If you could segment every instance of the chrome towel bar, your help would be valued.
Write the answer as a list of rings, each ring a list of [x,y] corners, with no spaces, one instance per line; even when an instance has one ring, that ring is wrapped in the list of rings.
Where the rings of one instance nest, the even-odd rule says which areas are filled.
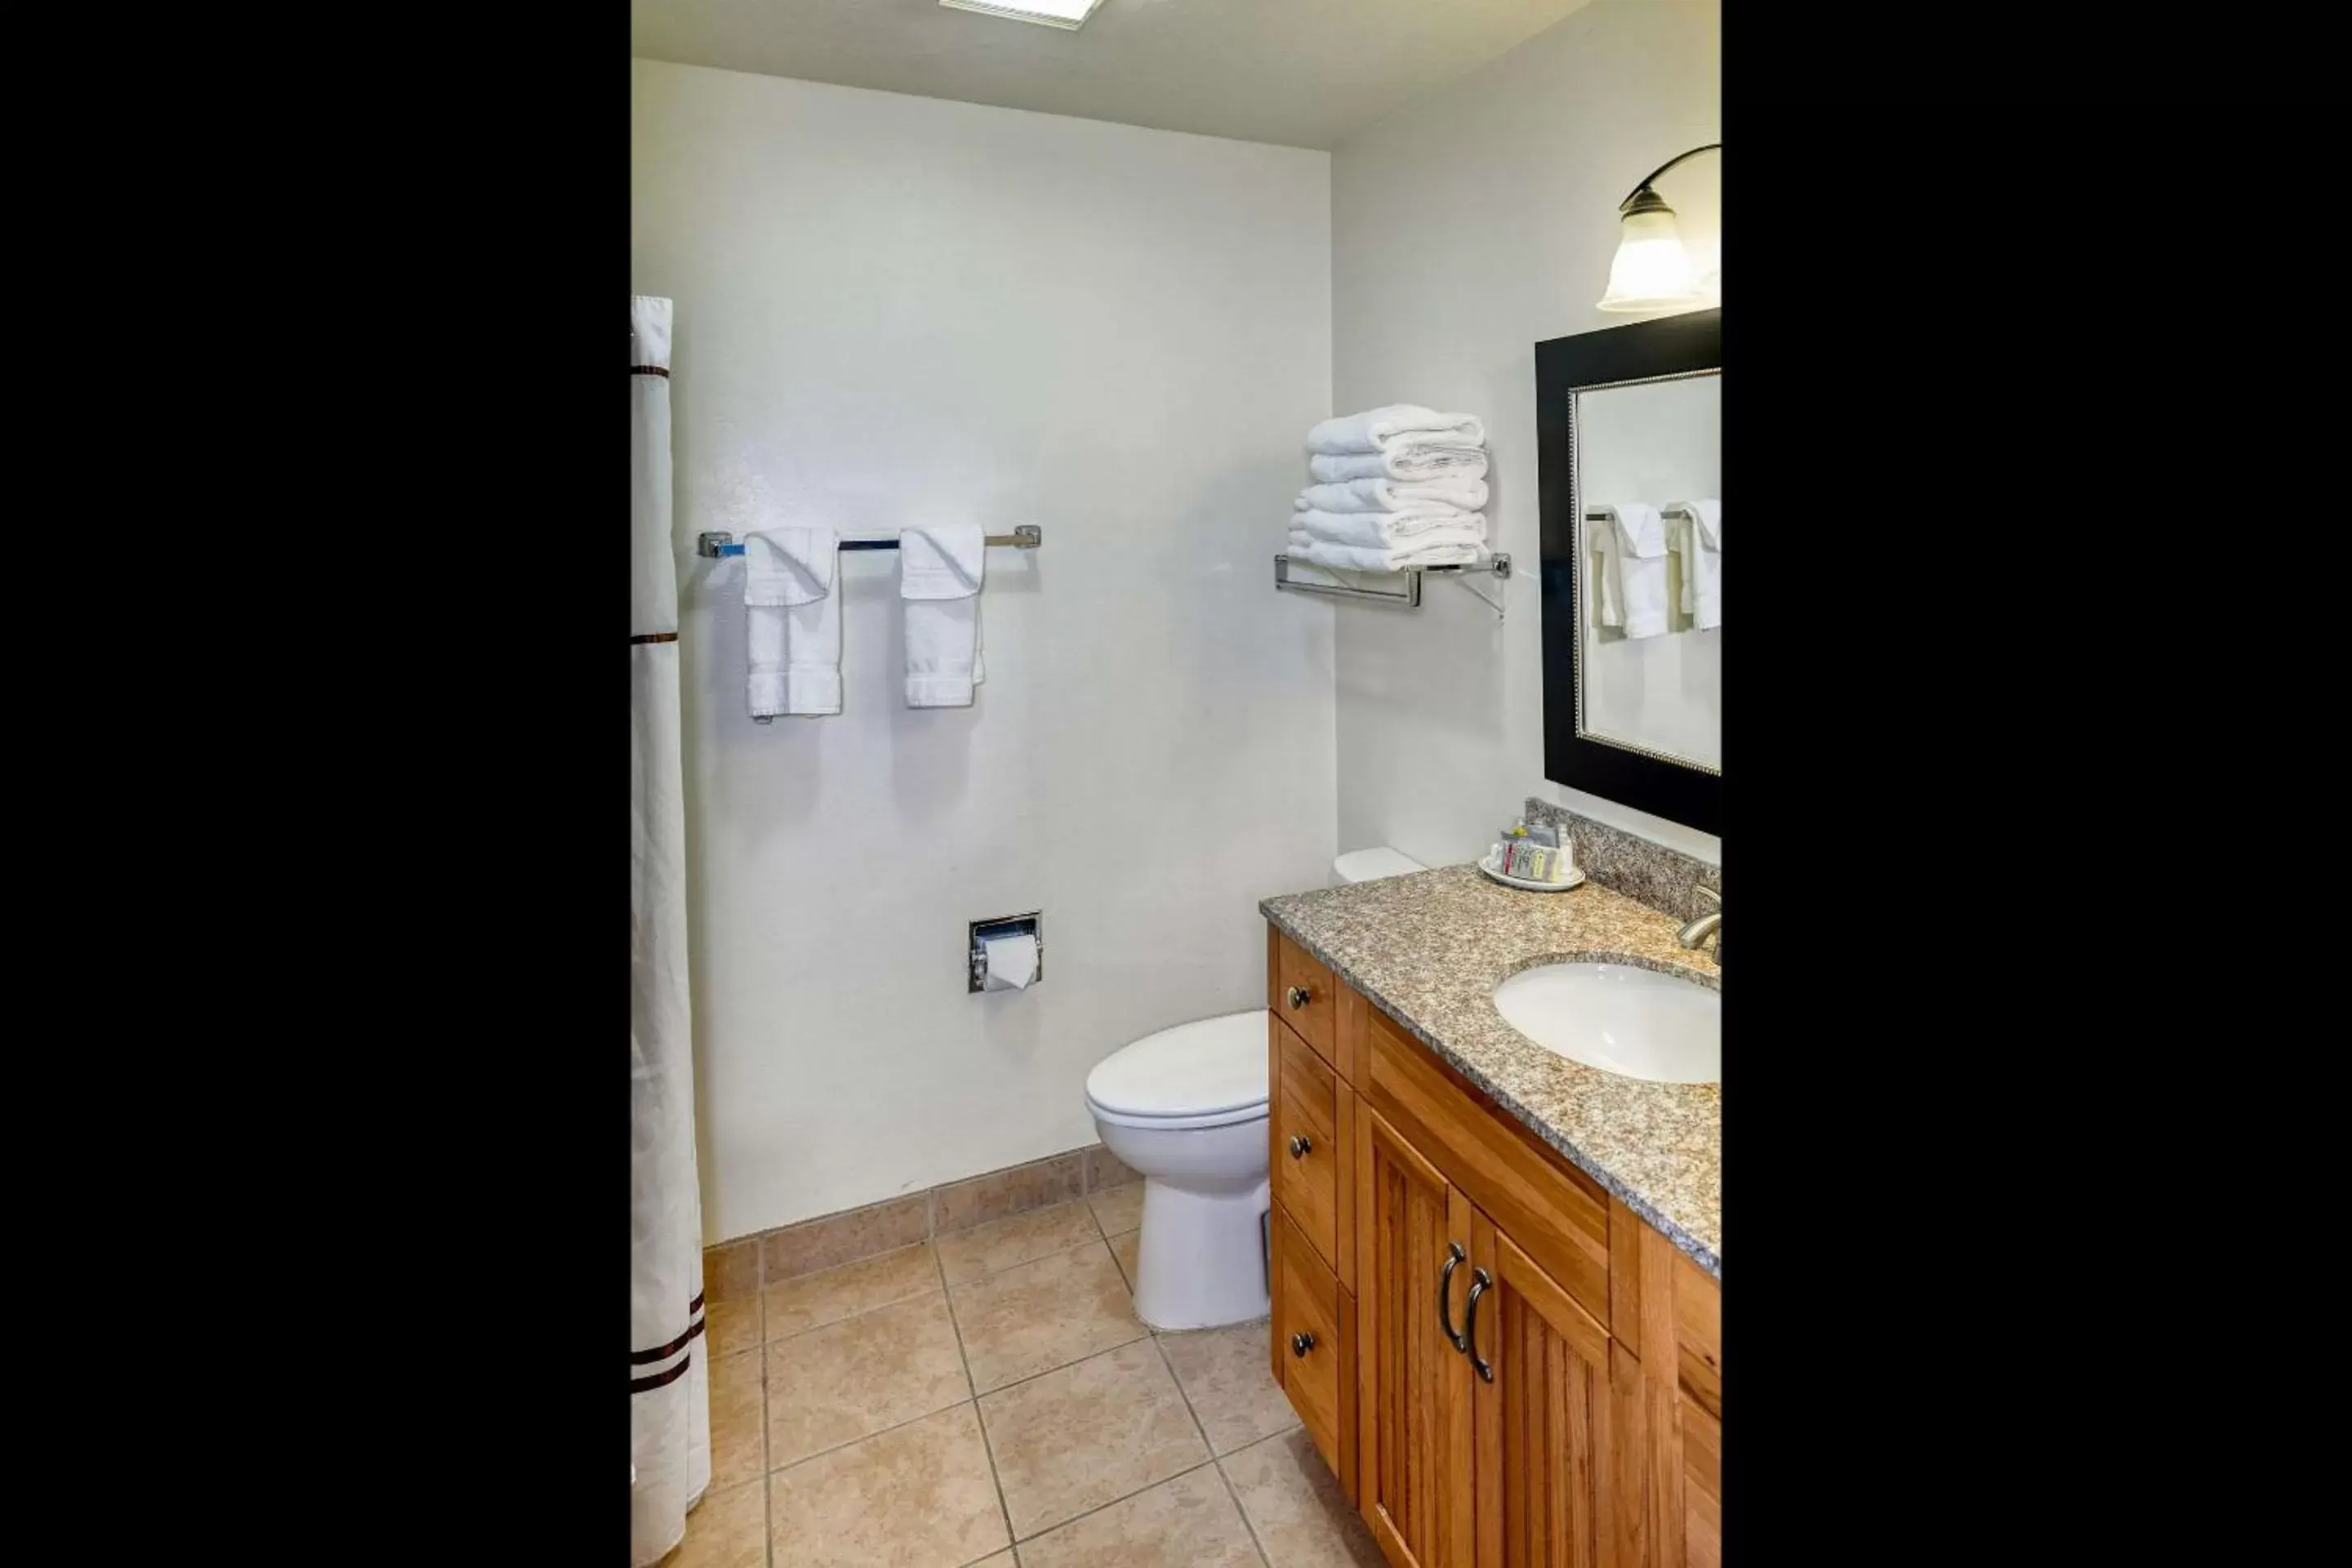
[[[703,558],[738,557],[745,549],[730,531],[709,531],[698,534],[697,553]],[[1019,525],[1009,534],[992,534],[985,537],[987,546],[1034,550],[1042,547],[1042,529],[1035,525]],[[837,543],[841,552],[898,550],[899,541],[896,536],[884,538],[843,538]]]

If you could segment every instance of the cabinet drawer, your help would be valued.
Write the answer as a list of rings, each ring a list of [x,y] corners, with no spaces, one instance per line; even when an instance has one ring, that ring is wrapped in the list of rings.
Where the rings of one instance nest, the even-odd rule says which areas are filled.
[[[1269,1021],[1275,1080],[1270,1154],[1273,1185],[1277,1201],[1328,1268],[1339,1268],[1339,1204],[1341,1144],[1339,1124],[1340,1085],[1331,1069],[1280,1023]]]
[[[1329,968],[1292,940],[1270,926],[1270,1009],[1301,1037],[1326,1064],[1338,1067],[1335,1041],[1336,984]]]
[[[1299,1231],[1277,1209],[1276,1225],[1276,1272],[1273,1318],[1274,1354],[1283,1389],[1323,1458],[1351,1499],[1357,1494],[1354,1458],[1356,1381],[1352,1344],[1355,1313],[1352,1300]]]
[[[1362,1098],[1512,1237],[1586,1311],[1605,1325],[1610,1318],[1610,1215],[1605,1193],[1593,1179],[1576,1170],[1375,1007],[1369,1008],[1359,1092]]]

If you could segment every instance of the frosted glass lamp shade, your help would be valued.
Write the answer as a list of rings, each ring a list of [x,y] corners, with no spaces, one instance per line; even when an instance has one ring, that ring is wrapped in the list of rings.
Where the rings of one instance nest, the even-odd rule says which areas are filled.
[[[1680,238],[1673,213],[1653,197],[1650,204],[1627,212],[1622,221],[1621,241],[1612,265],[1607,290],[1596,308],[1610,312],[1663,311],[1686,309],[1701,302],[1696,269]]]

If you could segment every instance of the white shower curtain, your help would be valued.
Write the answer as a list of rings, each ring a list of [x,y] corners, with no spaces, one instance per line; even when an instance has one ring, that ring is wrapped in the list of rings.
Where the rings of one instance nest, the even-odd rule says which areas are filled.
[[[709,1402],[687,964],[680,710],[671,491],[669,384],[670,300],[639,296],[632,301],[633,616],[631,658],[633,764],[632,1125],[632,1568],[652,1564],[683,1539],[686,1511],[701,1498],[710,1475]]]

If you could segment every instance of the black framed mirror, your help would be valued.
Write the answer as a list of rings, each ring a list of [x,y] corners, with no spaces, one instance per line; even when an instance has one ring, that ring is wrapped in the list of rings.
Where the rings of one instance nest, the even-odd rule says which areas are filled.
[[[1540,548],[1546,774],[1551,780],[1712,834],[1720,834],[1722,654],[1720,551],[1721,310],[1717,308],[1548,341],[1535,345],[1541,521]]]

